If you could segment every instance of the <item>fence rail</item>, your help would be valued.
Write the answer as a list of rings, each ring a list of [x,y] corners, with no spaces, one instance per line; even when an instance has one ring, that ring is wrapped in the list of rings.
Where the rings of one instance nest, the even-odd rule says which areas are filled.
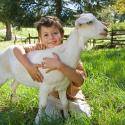
[[[123,46],[121,47],[125,46],[125,29],[123,30],[115,30],[111,29],[113,30],[109,31],[109,36],[107,38],[94,40],[93,40],[89,42],[93,43],[93,47],[101,48],[102,46],[102,48],[106,46],[109,47],[116,47],[118,45],[119,46]],[[103,44],[104,42],[108,41],[109,41],[107,45]],[[102,44],[96,45],[100,40],[101,42],[100,43]]]
[[[93,44],[93,46],[95,46],[97,42],[98,41],[102,41],[103,44],[103,41],[107,41],[105,40],[110,41],[110,43],[109,41],[110,45],[115,47],[117,45],[123,45],[121,46],[125,45],[125,29],[123,30],[117,30],[111,29],[113,30],[109,31],[109,37],[104,39],[93,40],[91,41]],[[29,33],[28,37],[21,41],[24,43],[29,43],[30,45],[33,41],[35,44],[36,40],[38,40],[38,37],[33,37],[29,34],[31,33]],[[66,40],[67,39],[69,35],[64,35],[64,40]],[[16,44],[16,38],[14,41],[14,44]]]
[[[32,42],[35,43],[38,39],[38,37],[32,37],[29,32],[28,37],[24,38],[22,38],[20,39],[22,43],[26,43],[24,44],[28,43],[31,44]],[[68,40],[66,39],[70,36],[68,35],[64,35],[63,41],[64,40]],[[17,42],[17,37],[15,35],[14,44],[18,43]]]

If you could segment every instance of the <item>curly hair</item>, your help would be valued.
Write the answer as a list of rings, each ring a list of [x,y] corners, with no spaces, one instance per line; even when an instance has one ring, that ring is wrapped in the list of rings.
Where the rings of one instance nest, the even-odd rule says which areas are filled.
[[[37,28],[38,34],[40,34],[40,31],[42,26],[49,27],[53,26],[57,27],[62,35],[64,34],[64,30],[60,20],[56,17],[54,16],[45,16],[43,17],[39,20],[39,21],[35,23],[35,27]]]

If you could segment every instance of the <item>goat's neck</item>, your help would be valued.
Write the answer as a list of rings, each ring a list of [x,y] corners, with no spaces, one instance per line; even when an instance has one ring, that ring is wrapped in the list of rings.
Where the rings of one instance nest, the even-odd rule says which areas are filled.
[[[78,62],[80,59],[80,53],[82,49],[79,47],[79,41],[80,43],[79,39],[80,41],[79,37],[78,32],[75,28],[71,33],[68,39],[65,44],[67,44],[66,47],[65,53],[67,60],[65,60],[63,61],[67,64],[71,64],[69,65],[73,68],[76,68],[77,64],[78,66]]]

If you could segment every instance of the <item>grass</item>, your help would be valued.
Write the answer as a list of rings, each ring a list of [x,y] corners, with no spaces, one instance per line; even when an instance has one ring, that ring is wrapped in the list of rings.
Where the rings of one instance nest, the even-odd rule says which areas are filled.
[[[21,28],[20,30],[16,30],[16,29],[13,30],[13,34],[16,34],[17,36],[28,37],[30,32],[30,35],[36,37],[37,35],[38,37],[37,32],[35,28]],[[65,27],[64,26],[64,30],[66,35],[70,33],[71,32],[73,28]]]
[[[29,35],[30,33],[30,36],[35,37],[37,37],[38,36],[37,31],[35,28],[23,28],[23,27],[19,29],[21,30],[17,30],[17,29],[15,26],[12,31],[12,33],[13,37],[17,36],[16,37],[21,39],[24,40],[28,37],[29,37]],[[4,44],[2,43],[1,42],[5,42],[5,44],[3,46],[7,46],[8,45],[5,45],[9,43],[4,41],[5,37],[5,31],[0,31],[0,43],[1,44]],[[73,28],[65,27],[64,26],[65,35],[69,35]],[[21,42],[22,41],[18,39],[16,42],[16,43],[20,44]],[[0,30],[4,29],[1,27],[3,26],[1,22],[0,25],[0,27],[1,25]],[[30,40],[34,43],[34,42],[38,40]],[[13,45],[14,40],[13,38],[12,43]],[[1,47],[2,45],[0,45]]]
[[[29,36],[29,32],[30,34],[30,35],[34,37],[37,36],[37,32],[35,28],[22,28],[19,30],[18,30],[14,28],[13,33],[14,34],[18,36],[27,37]]]
[[[125,110],[125,64],[124,59],[125,61],[125,54],[124,56],[125,50],[125,49],[113,49],[109,50],[105,50],[95,51],[86,52],[81,55],[81,59],[84,60],[84,64],[86,71],[87,69],[88,78],[83,87],[84,88],[82,88],[86,96],[87,97],[88,97],[89,102],[92,107],[93,110],[92,119],[91,119],[93,124],[98,125],[96,124],[103,125],[124,125],[125,123],[125,116],[124,118]]]
[[[6,84],[1,87],[0,92],[1,96],[0,97],[0,125],[35,125],[34,120],[36,114],[38,109],[37,110],[38,104],[38,90],[34,88],[30,88],[23,86],[23,85],[19,87],[17,93],[17,97],[16,101],[11,102],[10,97],[11,91],[8,85],[13,81],[11,80],[6,83]],[[70,118],[65,121],[64,121],[61,119],[51,119],[51,121],[47,121],[46,117],[43,119],[42,120],[43,125],[63,125],[75,125],[80,124],[78,125],[83,125],[84,122],[87,125],[89,125],[90,121],[90,120],[85,117],[87,116],[81,115],[73,114],[71,118]]]
[[[0,23],[0,29],[4,29],[5,27],[5,26],[1,21]]]
[[[87,72],[88,76],[88,77],[83,86],[82,85],[82,90],[85,95],[86,98],[91,107],[92,111],[92,117],[90,118],[85,117],[87,116],[77,114],[73,114],[73,116],[65,121],[58,119],[50,121],[47,121],[44,117],[43,125],[59,125],[57,124],[64,125],[125,125],[125,69],[125,54],[125,50],[124,48],[122,49],[112,49],[98,50],[94,50],[82,52],[81,56],[81,60],[84,62],[84,66]],[[10,86],[12,80],[8,80],[7,83],[0,88],[0,125],[34,125],[34,119],[37,112],[38,102],[38,90],[34,88],[29,88],[22,85],[18,88],[17,93],[17,98],[13,103],[10,99],[11,90],[9,86]],[[11,44],[6,42],[5,43],[1,42],[0,46],[0,50],[1,49],[5,48],[6,44],[8,46]]]

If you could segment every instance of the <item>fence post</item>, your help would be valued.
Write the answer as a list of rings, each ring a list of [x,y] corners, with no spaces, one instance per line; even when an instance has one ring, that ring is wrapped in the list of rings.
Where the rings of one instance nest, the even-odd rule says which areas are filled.
[[[31,37],[29,32],[29,39],[28,37],[29,41],[29,44],[31,44],[31,40],[30,39]]]
[[[114,33],[112,28],[111,33],[111,47],[113,44],[113,37]]]
[[[15,34],[14,44],[16,44],[17,38]]]
[[[94,38],[92,42],[93,43],[93,47],[95,47],[96,41]]]

